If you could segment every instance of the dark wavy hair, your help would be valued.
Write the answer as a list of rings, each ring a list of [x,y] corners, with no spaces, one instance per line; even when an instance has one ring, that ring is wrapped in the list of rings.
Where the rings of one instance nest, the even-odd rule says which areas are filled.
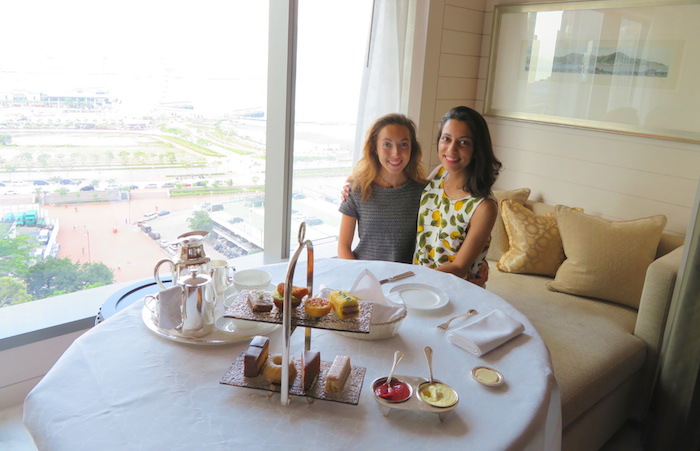
[[[474,151],[470,163],[465,169],[467,180],[462,189],[477,197],[488,197],[491,193],[492,188],[501,169],[502,164],[495,156],[487,123],[481,114],[466,106],[459,106],[452,109],[442,117],[437,137],[438,146],[444,126],[448,120],[456,120],[466,123],[471,132]]]

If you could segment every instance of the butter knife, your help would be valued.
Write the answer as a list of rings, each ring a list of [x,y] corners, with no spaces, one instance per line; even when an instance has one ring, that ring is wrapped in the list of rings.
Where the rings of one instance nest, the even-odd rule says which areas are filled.
[[[412,271],[408,271],[408,272],[403,273],[384,279],[380,280],[379,283],[382,284],[394,282],[402,279],[410,277],[415,275]]]

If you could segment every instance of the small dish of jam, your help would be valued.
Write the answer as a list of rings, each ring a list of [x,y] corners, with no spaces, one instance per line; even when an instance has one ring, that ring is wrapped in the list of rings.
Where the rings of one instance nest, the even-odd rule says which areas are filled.
[[[413,393],[413,389],[411,385],[397,378],[392,378],[390,384],[386,383],[386,377],[375,380],[372,387],[375,397],[382,399],[384,401],[392,403],[399,403],[404,402],[411,398]]]

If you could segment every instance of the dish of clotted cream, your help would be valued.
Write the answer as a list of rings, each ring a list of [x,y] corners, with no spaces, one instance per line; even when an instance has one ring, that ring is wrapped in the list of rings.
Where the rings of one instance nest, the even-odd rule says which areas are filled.
[[[419,397],[426,403],[436,407],[450,407],[457,403],[458,397],[454,389],[448,385],[439,382],[427,383],[422,384],[419,388]]]

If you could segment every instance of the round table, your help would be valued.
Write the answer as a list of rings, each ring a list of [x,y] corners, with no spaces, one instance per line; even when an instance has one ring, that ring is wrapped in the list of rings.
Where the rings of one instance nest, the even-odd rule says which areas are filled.
[[[324,449],[452,449],[559,449],[561,437],[561,415],[558,389],[552,373],[548,350],[529,320],[498,296],[456,277],[426,268],[396,263],[321,259],[315,262],[314,291],[322,286],[348,290],[362,270],[369,269],[379,280],[412,269],[416,276],[382,286],[384,293],[403,283],[418,283],[438,287],[447,293],[450,302],[437,310],[410,311],[396,337],[373,341],[354,339],[331,331],[312,329],[312,349],[319,350],[323,361],[332,361],[337,354],[350,355],[353,364],[367,369],[358,406],[320,400],[308,404],[305,398],[293,397],[289,406],[280,405],[280,394],[220,384],[220,379],[248,342],[244,341],[220,345],[194,345],[164,339],[146,328],[142,319],[143,301],[134,303],[78,338],[24,401],[24,423],[40,450],[147,449]],[[396,349],[406,354],[396,370],[399,375],[428,377],[428,370],[423,347],[432,346],[434,376],[454,387],[461,399],[457,407],[441,422],[436,414],[394,409],[385,417],[374,399],[370,385],[373,379],[387,375]],[[473,308],[479,312],[470,322],[498,308],[525,325],[524,333],[479,358],[450,343],[436,326],[448,318]],[[507,381],[499,388],[484,387],[471,377],[472,368],[483,365],[497,368]],[[273,282],[283,282],[287,269],[286,263],[262,267],[273,275]],[[298,329],[291,337],[291,352],[295,357],[304,347],[304,332]],[[282,351],[281,327],[269,334],[271,352]],[[306,264],[302,259],[297,266],[294,285],[306,285]]]

